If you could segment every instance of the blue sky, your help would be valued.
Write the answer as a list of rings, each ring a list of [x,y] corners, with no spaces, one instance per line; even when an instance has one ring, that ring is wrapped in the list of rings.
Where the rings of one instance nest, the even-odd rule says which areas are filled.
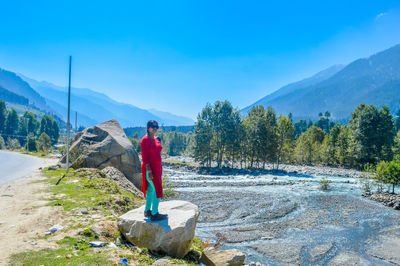
[[[235,107],[243,108],[282,86],[309,76],[334,64],[346,64],[358,58],[367,56],[400,43],[400,0],[354,1],[346,0],[326,1],[125,1],[38,1],[1,1],[0,52],[0,67],[17,72],[38,80],[45,80],[62,86],[67,84],[68,55],[73,55],[72,85],[102,92],[119,101],[148,109],[153,108],[195,118],[206,103],[218,100],[230,100]]]

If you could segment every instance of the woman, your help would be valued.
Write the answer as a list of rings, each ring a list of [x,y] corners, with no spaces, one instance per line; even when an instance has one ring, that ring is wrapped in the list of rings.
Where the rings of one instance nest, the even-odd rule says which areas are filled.
[[[160,214],[158,211],[159,202],[163,195],[162,178],[162,174],[161,153],[162,147],[159,139],[155,137],[155,135],[159,127],[157,122],[151,119],[147,124],[147,135],[143,137],[140,144],[142,157],[142,191],[146,198],[146,204],[144,213],[145,217],[149,217],[153,221],[164,220],[168,215]]]

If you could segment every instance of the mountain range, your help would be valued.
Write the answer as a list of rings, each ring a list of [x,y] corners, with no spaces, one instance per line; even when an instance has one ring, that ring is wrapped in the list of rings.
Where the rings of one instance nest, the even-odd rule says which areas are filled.
[[[380,107],[384,105],[388,105],[393,113],[400,108],[400,45],[395,46],[366,58],[356,60],[345,66],[341,65],[335,65],[316,74],[309,78],[287,85],[257,101],[249,106],[241,110],[241,114],[246,114],[253,106],[260,105],[266,107],[270,106],[274,108],[278,114],[287,114],[292,113],[294,120],[305,119],[317,119],[320,112],[330,111],[333,120],[342,120],[350,118],[351,114],[360,103],[372,104]]]
[[[71,88],[71,123],[75,125],[75,117],[77,117],[77,126],[81,126],[88,127],[105,121],[114,118],[118,120],[123,127],[141,126],[145,126],[148,120],[154,119],[160,123],[160,125],[172,126],[194,125],[194,121],[188,117],[179,116],[169,113],[156,110],[147,110],[136,107],[132,105],[118,102],[112,99],[106,95],[86,88]],[[58,116],[65,121],[67,120],[67,88],[55,85],[45,81],[37,81],[26,76],[2,69],[0,69],[0,98],[10,103],[27,105],[27,101],[30,106],[41,110],[47,113],[53,114]]]
[[[335,65],[317,73],[310,77],[294,83],[289,84],[270,94],[241,110],[243,116],[254,106],[261,105],[265,107],[273,107],[278,115],[292,113],[294,120],[307,119],[316,120],[320,112],[330,111],[332,120],[342,121],[349,119],[355,108],[361,103],[372,104],[377,106],[388,105],[393,113],[400,109],[400,45],[395,46],[366,58],[356,60],[347,65]],[[106,95],[89,89],[81,88],[72,88],[71,107],[71,123],[75,126],[75,114],[77,114],[77,126],[91,126],[113,118],[117,119],[123,127],[132,127],[145,126],[146,122],[151,119],[159,121],[160,125],[169,126],[176,126],[195,125],[192,119],[153,109],[147,110],[128,104],[117,102]],[[2,69],[0,69],[0,98],[15,106],[23,106],[22,111],[28,108],[35,108],[47,113],[56,115],[65,121],[67,112],[67,89],[44,81],[37,81],[26,76]]]

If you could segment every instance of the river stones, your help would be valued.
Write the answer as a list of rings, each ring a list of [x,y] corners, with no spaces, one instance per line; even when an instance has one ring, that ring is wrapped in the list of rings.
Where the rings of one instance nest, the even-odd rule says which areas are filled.
[[[164,220],[152,222],[149,218],[144,217],[144,206],[130,211],[119,217],[117,222],[120,231],[131,243],[140,247],[144,247],[156,252],[161,251],[171,256],[182,258],[187,254],[191,247],[199,214],[198,206],[186,201],[174,200],[170,201],[161,202],[159,206],[159,212],[163,214],[168,214],[168,218]]]
[[[208,266],[242,266],[244,263],[245,259],[245,255],[240,251],[236,249],[222,250],[217,250],[212,247],[210,247],[205,249],[202,253],[200,260],[201,263],[203,263]]]
[[[323,257],[332,249],[333,245],[332,243],[326,243],[328,244],[324,244],[316,246],[312,248],[311,248],[310,252],[311,260],[314,261],[319,259]]]
[[[124,132],[117,120],[113,119],[103,123],[90,127],[75,135],[70,148],[70,155],[71,167],[76,168],[95,168],[102,169],[108,166],[113,166],[122,172],[137,188],[141,189],[141,164],[137,153],[132,144]],[[61,163],[66,163],[66,155],[61,159]]]
[[[255,250],[260,253],[267,256],[272,259],[276,261],[285,265],[300,265],[300,254],[301,250],[305,245],[297,244],[275,243],[273,244],[264,244],[256,246],[250,246]]]
[[[399,233],[392,232],[393,235],[383,235],[376,241],[372,244],[372,248],[366,252],[370,255],[388,262],[400,265],[400,237]]]
[[[358,254],[354,253],[355,252],[345,251],[347,252],[343,252],[333,258],[328,264],[330,266],[349,265],[353,265],[357,266],[362,265],[367,265]]]

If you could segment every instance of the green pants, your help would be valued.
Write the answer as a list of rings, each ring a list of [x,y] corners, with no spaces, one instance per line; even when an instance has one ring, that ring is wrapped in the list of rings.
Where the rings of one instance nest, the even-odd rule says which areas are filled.
[[[155,215],[157,212],[158,214],[158,207],[160,202],[160,198],[157,198],[155,188],[153,182],[149,180],[148,176],[148,172],[146,170],[146,178],[149,184],[148,183],[146,194],[146,200],[145,211],[147,211],[151,210],[152,215]]]

